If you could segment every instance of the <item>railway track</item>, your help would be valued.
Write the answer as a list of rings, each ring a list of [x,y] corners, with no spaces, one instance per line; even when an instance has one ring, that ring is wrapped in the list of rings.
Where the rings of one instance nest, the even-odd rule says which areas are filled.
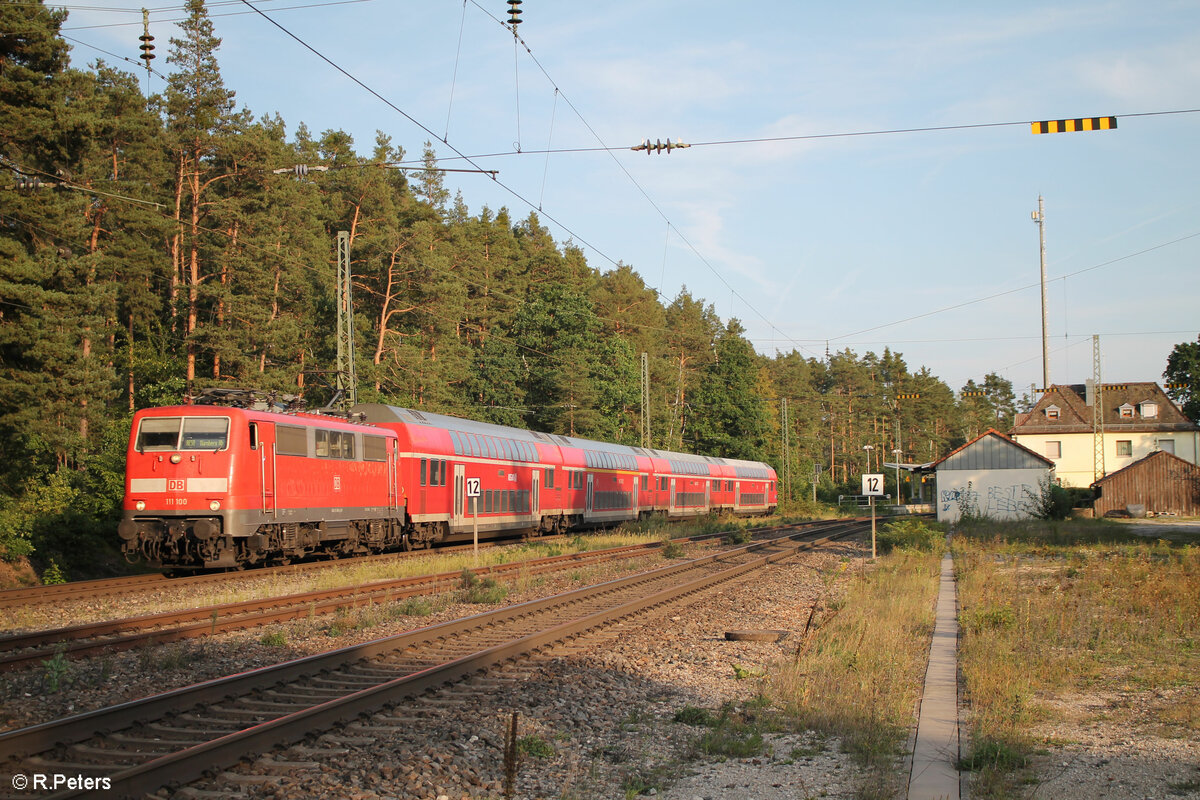
[[[299,575],[303,573],[422,556],[431,552],[448,553],[470,549],[473,545],[451,545],[431,551],[427,549],[379,554],[349,559],[323,560],[238,571],[213,572],[172,578],[160,573],[70,582],[62,584],[0,590],[0,609],[83,599],[89,600],[141,591],[159,591],[239,580]],[[511,540],[480,542],[480,549],[511,544]],[[562,540],[564,536],[545,536],[535,541],[550,542]]]
[[[108,779],[106,796],[135,796],[198,777],[207,771],[232,764],[251,754],[294,742],[315,731],[325,730],[365,713],[579,636],[586,632],[695,594],[792,555],[861,530],[861,524],[841,523],[815,531],[755,544],[568,593],[172,691],[144,699],[0,735],[0,753],[10,774],[34,772],[66,774]],[[68,790],[52,797],[77,797],[85,792]]]
[[[359,586],[344,586],[331,589],[124,618],[0,636],[0,673],[38,665],[52,658],[76,658],[216,634],[332,613],[341,610],[448,590],[460,580],[461,572],[446,573],[382,580]],[[478,568],[473,571],[477,576],[510,579],[523,573],[530,575],[576,568],[615,559],[636,557],[662,547],[661,541]],[[759,530],[760,535],[795,529],[799,526],[780,526]],[[720,534],[708,534],[677,541],[702,541]]]
[[[353,558],[309,561],[294,564],[198,574],[171,578],[159,573],[80,581],[58,584],[0,590],[0,610],[15,607],[126,595],[131,592],[157,591],[240,580],[298,575],[308,572],[390,561],[437,553],[451,553],[473,549],[472,544],[456,544],[436,548],[378,554]],[[520,540],[502,539],[479,543],[480,549],[511,544]],[[540,536],[529,541],[544,543],[565,540],[566,535]],[[766,526],[748,529],[751,534],[779,530],[787,526]],[[722,535],[718,533],[681,538],[675,541],[694,541]]]
[[[67,627],[0,636],[0,668],[0,672],[21,669],[59,655],[74,658],[199,637],[332,613],[343,609],[390,602],[451,589],[461,580],[461,572],[442,573],[379,581],[361,586],[345,586],[332,589],[125,618]],[[521,574],[533,575],[578,568],[623,558],[634,558],[660,548],[661,542],[649,543],[477,568],[472,571],[476,576],[510,580]]]

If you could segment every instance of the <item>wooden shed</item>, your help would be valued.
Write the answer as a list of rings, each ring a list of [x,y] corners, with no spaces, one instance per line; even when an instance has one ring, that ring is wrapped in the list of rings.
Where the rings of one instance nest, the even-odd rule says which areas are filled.
[[[1111,512],[1122,513],[1131,505],[1144,506],[1146,513],[1188,516],[1200,515],[1200,468],[1171,453],[1157,451],[1093,483],[1092,487],[1097,495],[1094,506],[1096,516],[1101,517]]]

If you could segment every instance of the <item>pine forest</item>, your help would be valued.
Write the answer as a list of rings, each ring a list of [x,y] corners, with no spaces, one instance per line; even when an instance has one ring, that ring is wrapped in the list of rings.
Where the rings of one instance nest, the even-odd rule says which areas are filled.
[[[58,35],[66,14],[38,4],[0,3],[0,443],[0,556],[81,570],[111,558],[123,485],[123,460],[132,412],[142,407],[178,403],[207,387],[235,387],[302,396],[310,407],[327,402],[336,358],[337,235],[348,231],[353,282],[358,398],[527,428],[637,445],[644,411],[650,415],[653,447],[771,462],[782,474],[785,437],[792,483],[780,492],[796,503],[822,498],[857,492],[858,476],[889,461],[929,462],[989,428],[1009,428],[1017,405],[1010,382],[994,374],[954,390],[926,368],[910,369],[899,352],[757,353],[737,319],[721,320],[710,303],[685,291],[664,302],[630,264],[600,272],[573,243],[556,241],[534,212],[518,218],[505,208],[469,211],[465,198],[448,193],[431,144],[423,146],[424,169],[386,169],[406,153],[383,133],[369,146],[336,129],[315,134],[302,123],[238,109],[234,91],[220,78],[219,44],[202,0],[188,1],[189,17],[165,54],[166,90],[147,99],[135,75],[96,61],[86,71],[68,66],[69,45]],[[650,409],[641,409],[641,354],[649,363]],[[299,163],[328,167],[304,176],[291,170]]]

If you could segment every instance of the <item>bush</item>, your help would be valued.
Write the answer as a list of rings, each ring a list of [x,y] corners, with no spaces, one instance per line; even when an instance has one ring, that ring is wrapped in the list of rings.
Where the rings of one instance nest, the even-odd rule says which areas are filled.
[[[508,588],[499,584],[494,579],[489,577],[481,579],[468,569],[464,569],[461,576],[461,590],[459,595],[462,602],[476,604],[492,604],[501,602],[507,595]]]
[[[945,534],[940,526],[917,519],[899,519],[886,523],[877,535],[877,544],[880,552],[886,554],[895,549],[902,549],[926,552],[935,552],[944,547]]]
[[[1067,490],[1046,478],[1040,482],[1039,490],[1036,494],[1030,493],[1030,511],[1036,518],[1044,520],[1065,520],[1070,516],[1073,500]]]

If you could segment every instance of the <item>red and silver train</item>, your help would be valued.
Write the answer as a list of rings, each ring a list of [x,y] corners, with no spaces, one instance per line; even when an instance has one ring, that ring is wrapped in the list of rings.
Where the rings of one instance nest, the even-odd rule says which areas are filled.
[[[128,450],[124,512],[118,530],[127,558],[143,558],[152,566],[178,570],[238,567],[287,561],[313,555],[353,555],[471,539],[476,525],[481,538],[520,533],[540,534],[634,520],[656,514],[677,518],[720,512],[759,514],[773,512],[777,502],[775,470],[763,463],[668,452],[536,432],[385,405],[366,404],[353,408],[352,421],[332,416],[196,404],[146,409],[135,414]]]

